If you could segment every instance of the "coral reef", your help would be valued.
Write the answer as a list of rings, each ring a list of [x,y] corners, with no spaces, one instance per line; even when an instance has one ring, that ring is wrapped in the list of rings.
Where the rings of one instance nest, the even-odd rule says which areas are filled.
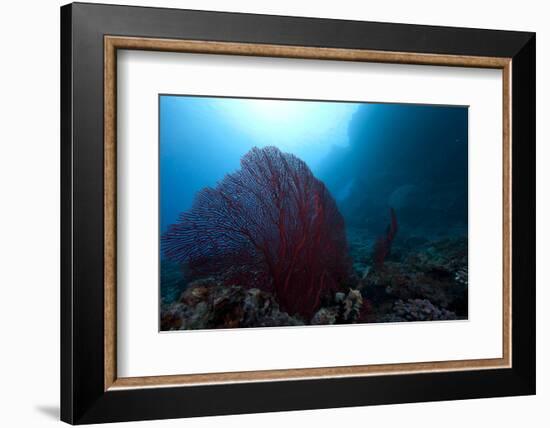
[[[160,244],[160,312],[161,330],[264,327],[468,319],[468,111],[467,107],[388,103],[326,103],[307,120],[288,109],[290,120],[276,129],[252,112],[260,105],[273,105],[273,101],[251,100],[254,109],[233,109],[231,99],[215,101],[198,97],[170,97],[162,100],[160,120],[160,228],[163,232]],[[269,141],[296,151],[303,159],[274,147],[252,147]],[[331,116],[340,116],[330,127],[317,126]],[[311,104],[278,102],[280,106]],[[218,114],[226,107],[231,114]]]
[[[412,235],[409,229],[397,236],[399,227],[395,210],[390,207],[390,221],[384,235],[373,239],[368,228],[347,230],[334,200],[322,182],[315,177],[303,161],[274,147],[254,148],[242,158],[240,170],[228,175],[214,188],[205,188],[198,193],[191,209],[181,214],[178,221],[162,237],[161,243],[164,256],[161,266],[163,289],[160,327],[165,330],[341,324],[352,323],[443,320],[465,319],[468,315],[468,250],[466,237],[435,239]]]
[[[235,272],[230,283],[244,285],[249,283],[248,272],[258,272],[262,289],[273,292],[282,310],[292,315],[297,314],[307,319],[317,310],[323,297],[338,291],[347,280],[351,270],[351,263],[348,255],[344,221],[332,197],[322,182],[314,177],[307,165],[301,160],[274,147],[252,148],[241,160],[241,169],[227,176],[214,188],[206,188],[198,193],[191,209],[181,214],[178,221],[162,236],[162,250],[167,259],[186,264],[194,277],[218,276],[239,265],[239,270]]]
[[[161,297],[163,302],[171,302],[177,299],[186,286],[186,283],[183,277],[182,270],[180,264],[169,260],[161,260],[160,270],[161,278]]]
[[[371,311],[371,307],[370,302],[363,298],[359,290],[351,289],[347,293],[337,292],[334,296],[334,301],[327,306],[324,306],[316,312],[310,322],[312,325],[337,324],[347,324],[362,321],[366,318]]]

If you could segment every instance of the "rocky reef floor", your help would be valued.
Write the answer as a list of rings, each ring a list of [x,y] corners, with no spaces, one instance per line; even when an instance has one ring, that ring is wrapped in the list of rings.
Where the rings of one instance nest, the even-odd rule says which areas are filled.
[[[318,309],[310,319],[304,319],[298,315],[290,315],[282,310],[273,293],[249,284],[233,284],[228,286],[222,278],[213,277],[199,278],[186,284],[179,266],[167,263],[161,265],[161,331],[176,330],[290,326],[422,321],[468,319],[468,242],[465,236],[429,239],[414,237],[395,240],[389,255],[382,265],[377,267],[372,259],[374,241],[364,230],[351,228],[348,233],[350,252],[353,262],[353,271],[348,284],[343,284],[341,290],[323,299]]]

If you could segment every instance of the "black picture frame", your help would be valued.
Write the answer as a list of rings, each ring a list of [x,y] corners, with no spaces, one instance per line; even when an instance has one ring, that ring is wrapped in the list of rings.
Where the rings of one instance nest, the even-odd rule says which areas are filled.
[[[535,394],[535,147],[535,33],[260,15],[74,3],[61,7],[61,420],[76,424],[340,407]],[[503,57],[512,58],[512,266],[512,368],[322,379],[244,383],[104,391],[104,237],[104,162],[103,139],[104,35],[358,49],[434,54]]]

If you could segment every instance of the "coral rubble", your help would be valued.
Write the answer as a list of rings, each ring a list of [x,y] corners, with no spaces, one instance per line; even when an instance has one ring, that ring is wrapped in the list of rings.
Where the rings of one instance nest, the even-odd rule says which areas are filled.
[[[411,234],[410,228],[397,235],[398,226],[396,210],[390,208],[390,222],[384,234],[375,239],[366,227],[347,230],[334,200],[323,183],[315,177],[303,161],[274,147],[252,148],[243,158],[240,170],[228,175],[214,188],[205,188],[197,194],[193,207],[180,215],[179,221],[168,229],[161,241],[164,258],[161,264],[162,291],[161,330],[262,327],[466,319],[468,315],[468,249],[466,236],[441,239]]]
[[[282,308],[272,285],[272,280],[261,271],[248,270],[246,275],[237,267],[232,267],[221,273],[192,281],[184,288],[178,298],[163,303],[161,310],[161,330],[168,330],[319,325],[360,323],[450,320],[466,319],[468,315],[468,296],[467,239],[460,238],[431,241],[423,239],[410,238],[395,242],[390,259],[385,262],[382,268],[375,268],[372,250],[376,244],[361,231],[351,230],[350,237],[355,273],[347,282],[347,286],[323,296],[316,311],[307,317],[299,313],[290,314]],[[167,263],[168,275],[174,275],[173,266]]]
[[[322,298],[338,290],[351,273],[351,262],[348,255],[344,221],[331,195],[323,183],[314,177],[307,165],[294,155],[282,152],[275,147],[252,148],[241,160],[241,169],[227,176],[214,188],[206,188],[199,192],[190,211],[181,214],[179,220],[162,237],[162,250],[168,259],[178,262],[186,262],[196,276],[219,275],[235,266],[241,267],[241,273],[251,269],[261,272],[271,280],[272,290],[282,308],[287,312],[308,318],[318,309]],[[241,283],[247,282],[245,278],[240,278]]]

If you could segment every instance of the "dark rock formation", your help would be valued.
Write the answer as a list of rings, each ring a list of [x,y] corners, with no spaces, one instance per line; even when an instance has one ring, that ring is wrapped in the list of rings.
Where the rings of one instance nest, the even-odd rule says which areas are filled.
[[[281,310],[273,295],[255,288],[248,289],[238,286],[227,286],[212,277],[192,282],[182,294],[178,301],[170,304],[163,305],[161,312],[161,330],[205,329],[247,327],[264,327],[302,325],[301,319],[289,315]]]
[[[344,222],[334,200],[323,183],[313,176],[308,166],[294,155],[282,152],[275,147],[252,148],[241,160],[241,169],[227,176],[214,188],[206,188],[199,192],[191,209],[181,214],[179,219],[161,238],[163,253],[168,259],[187,264],[196,277],[211,275],[218,276],[237,266],[244,277],[233,278],[245,287],[249,282],[248,273],[252,270],[267,277],[282,309],[291,314],[310,318],[319,307],[322,298],[340,289],[347,280],[351,271]]]

